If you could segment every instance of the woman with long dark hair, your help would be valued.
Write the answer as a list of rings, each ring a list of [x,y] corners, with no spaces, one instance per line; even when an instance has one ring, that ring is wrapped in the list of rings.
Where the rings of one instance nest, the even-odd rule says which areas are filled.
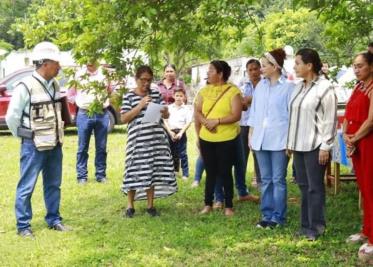
[[[184,82],[177,78],[176,72],[176,68],[174,64],[168,64],[164,66],[164,78],[160,81],[157,84],[159,92],[161,93],[163,100],[167,105],[174,103],[175,100],[174,97],[175,90],[180,90],[180,89],[187,93],[186,87],[184,83]]]
[[[293,84],[289,82],[283,74],[284,61],[286,57],[285,51],[281,48],[265,53],[261,60],[263,78],[256,87],[253,97],[248,124],[250,127],[250,146],[255,152],[259,166],[261,177],[261,211],[262,215],[260,221],[255,225],[259,228],[275,228],[273,227],[284,225],[286,221],[287,203],[287,195],[286,172],[288,162],[288,158],[285,152],[288,127],[288,105],[293,88]]]
[[[334,89],[330,81],[325,78],[321,71],[322,65],[320,58],[316,50],[305,48],[299,50],[296,54],[294,69],[298,77],[303,79],[294,90],[290,104],[289,132],[288,136],[287,145],[288,153],[294,155],[294,162],[296,173],[296,181],[301,192],[301,226],[299,234],[311,241],[315,240],[324,233],[326,225],[325,216],[325,193],[324,178],[326,165],[330,159],[330,154],[336,133],[337,115],[337,100]]]
[[[360,259],[368,261],[373,261],[373,158],[372,154],[373,148],[373,94],[372,90],[373,84],[373,54],[369,52],[359,53],[355,58],[353,65],[355,74],[358,81],[350,98],[347,104],[345,118],[343,125],[344,139],[347,145],[348,151],[348,155],[352,157],[353,164],[359,188],[362,194],[363,214],[363,226],[360,233],[352,235],[348,238],[347,242],[352,243],[365,243],[360,247],[358,255]]]

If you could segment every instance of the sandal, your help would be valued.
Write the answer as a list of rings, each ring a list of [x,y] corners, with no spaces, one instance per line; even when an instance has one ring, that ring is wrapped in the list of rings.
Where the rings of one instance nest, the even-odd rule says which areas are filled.
[[[369,262],[373,261],[373,245],[366,243],[359,248],[358,254],[358,258],[363,261],[365,262]]]
[[[204,206],[204,207],[200,212],[200,214],[207,214],[211,212],[212,211],[212,207],[210,206]]]
[[[225,208],[224,213],[225,216],[230,217],[234,215],[234,212],[232,208]]]
[[[367,241],[367,237],[364,235],[360,233],[358,233],[356,234],[351,235],[346,239],[346,243],[350,244],[354,244],[363,243]]]

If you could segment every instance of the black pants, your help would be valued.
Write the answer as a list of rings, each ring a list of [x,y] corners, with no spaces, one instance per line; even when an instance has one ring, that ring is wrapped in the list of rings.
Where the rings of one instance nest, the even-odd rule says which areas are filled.
[[[180,162],[181,160],[182,174],[185,177],[189,177],[189,168],[187,150],[187,136],[184,132],[181,138],[181,139],[174,141],[170,138],[169,139],[171,152],[173,159],[174,164],[174,168],[176,172],[179,172],[180,166]],[[180,129],[174,129],[176,130],[171,130],[176,134],[180,133]]]
[[[248,140],[250,126],[240,126],[241,129],[240,134],[240,138],[241,138],[244,150],[245,160],[245,170],[247,170],[247,166],[249,157],[250,150]],[[252,151],[252,156],[253,154],[255,172],[256,176],[256,180],[259,185],[261,182],[261,178],[259,166],[257,161],[256,156],[254,151]]]
[[[325,228],[325,193],[324,178],[326,165],[320,165],[318,160],[319,156],[319,149],[308,152],[294,152],[294,162],[296,173],[296,180],[301,192],[301,227],[312,232],[314,234],[319,235],[323,233]]]
[[[222,185],[223,185],[225,201],[225,208],[233,208],[233,182],[232,171],[235,149],[235,139],[221,142],[210,142],[200,139],[200,144],[201,154],[205,165],[206,173],[205,196],[205,205],[212,206],[213,202],[215,186],[217,182]]]

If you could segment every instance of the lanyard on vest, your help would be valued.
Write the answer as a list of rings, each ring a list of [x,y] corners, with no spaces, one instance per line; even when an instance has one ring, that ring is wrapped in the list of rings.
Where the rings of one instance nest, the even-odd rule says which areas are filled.
[[[42,86],[45,91],[50,97],[53,102],[55,101],[56,90],[54,85],[54,81],[52,82],[53,90],[53,96],[51,95],[49,91],[46,87],[45,84],[36,77],[33,74],[32,77],[36,79]]]

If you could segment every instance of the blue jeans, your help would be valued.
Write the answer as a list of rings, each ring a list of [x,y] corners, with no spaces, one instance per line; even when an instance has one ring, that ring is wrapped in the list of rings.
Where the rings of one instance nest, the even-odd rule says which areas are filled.
[[[235,142],[235,147],[234,164],[233,162],[234,170],[235,186],[238,192],[238,195],[241,197],[245,196],[249,194],[245,181],[246,177],[246,169],[247,163],[245,162],[245,158],[243,144],[240,136],[239,136],[234,140]],[[217,183],[216,187],[215,188],[215,201],[223,202],[224,198],[224,194],[223,189],[221,184]]]
[[[44,199],[47,212],[45,219],[47,223],[50,227],[61,222],[62,219],[59,212],[60,200],[60,188],[62,176],[62,152],[61,147],[59,144],[51,150],[41,151],[37,150],[32,140],[23,139],[21,146],[20,171],[21,176],[17,186],[16,192],[15,211],[18,230],[29,228],[32,217],[31,197],[40,172],[42,170]]]
[[[196,161],[195,172],[194,182],[195,181],[199,182],[201,181],[203,172],[205,169],[204,163],[201,155],[199,155]]]
[[[96,152],[95,159],[95,165],[96,171],[95,176],[98,181],[106,177],[106,162],[107,154],[106,150],[109,121],[109,115],[107,110],[102,114],[95,114],[91,117],[88,116],[85,110],[79,109],[77,116],[78,140],[77,165],[76,163],[77,179],[80,180],[80,179],[87,180],[88,178],[88,173],[87,166],[89,145],[91,136],[94,131]]]
[[[280,151],[267,151],[262,150],[258,151],[255,151],[257,158],[260,170],[262,180],[261,187],[261,206],[262,220],[275,222],[279,224],[284,224],[286,219],[287,203],[287,195],[286,172],[288,162],[288,158],[284,150]]]
[[[181,162],[182,174],[183,176],[188,177],[189,175],[188,157],[187,152],[187,137],[185,133],[184,133],[181,138],[180,140],[174,141],[170,140],[170,147],[174,162],[175,171],[179,171],[179,158]]]

